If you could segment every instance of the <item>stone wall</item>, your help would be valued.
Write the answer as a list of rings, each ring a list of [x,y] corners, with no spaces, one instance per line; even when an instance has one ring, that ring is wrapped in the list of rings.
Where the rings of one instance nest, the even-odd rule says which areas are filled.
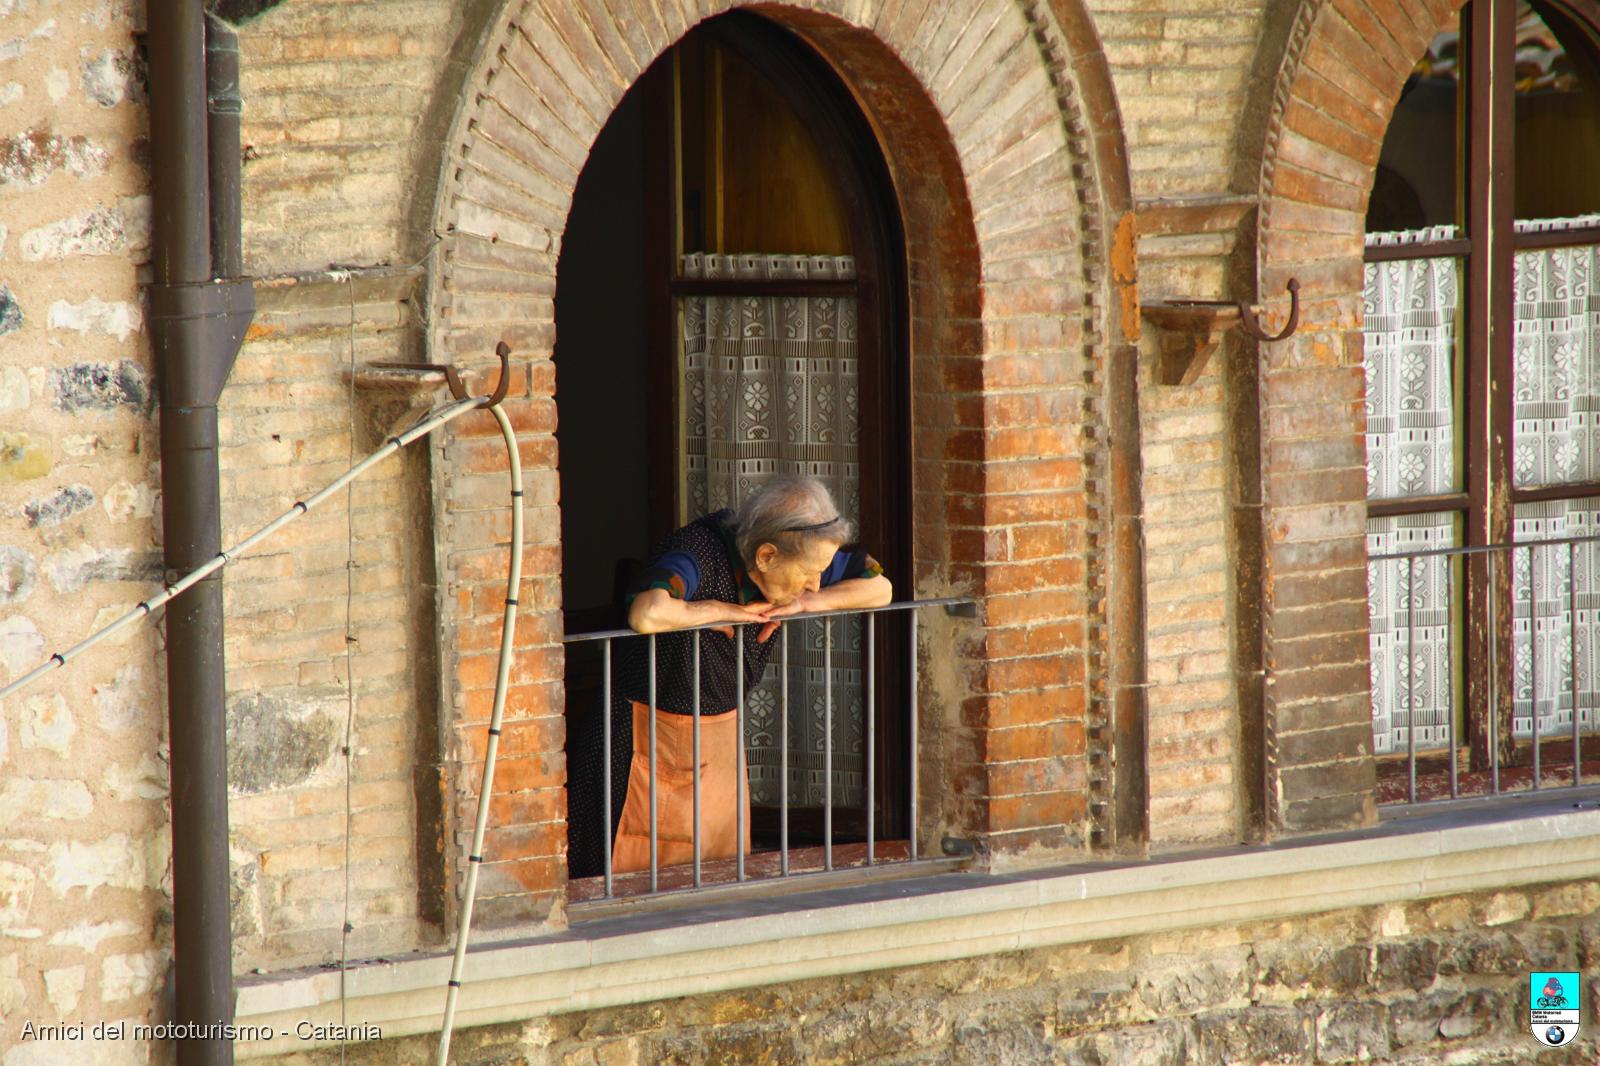
[[[153,380],[138,283],[149,252],[144,99],[134,35],[142,5],[110,0],[64,4],[14,0],[0,5],[0,536],[0,677],[14,678],[147,596],[160,570]],[[129,630],[74,662],[71,670],[0,706],[0,999],[7,1048],[21,1020],[143,1018],[168,966],[168,850],[161,638],[156,626]]]
[[[1528,971],[1594,966],[1600,959],[1600,889],[1591,883],[1569,883],[1357,909],[1333,910],[1313,917],[1134,937],[606,1010],[458,1031],[451,1052],[460,1066],[643,1066],[647,1064],[964,1064],[994,1066],[1054,1063],[1075,1066],[1220,1066],[1227,1063],[1461,1063],[1592,1063],[1600,1043],[1591,1026],[1565,1049],[1541,1049],[1527,1028]],[[349,1047],[345,1060],[355,1066],[420,1066],[430,1061],[437,1040],[414,1038]],[[338,1048],[268,1061],[315,1066],[339,1062]],[[1600,1002],[1591,982],[1585,1011]]]

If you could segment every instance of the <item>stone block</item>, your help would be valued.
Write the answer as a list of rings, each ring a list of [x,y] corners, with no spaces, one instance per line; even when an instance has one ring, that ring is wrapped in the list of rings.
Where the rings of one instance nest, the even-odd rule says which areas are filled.
[[[1541,963],[1554,964],[1566,943],[1567,934],[1559,928],[1530,929],[1492,932],[1468,930],[1458,938],[1446,942],[1438,960],[1438,972],[1444,976],[1495,975],[1513,974],[1541,968]]]
[[[1255,978],[1256,961],[1248,947],[1208,952],[1203,956],[1182,956],[1168,965],[1158,968],[1146,968],[1137,979],[1136,986],[1140,1000],[1157,1016],[1193,1013],[1202,1009],[1246,1003]]]
[[[144,409],[151,402],[152,392],[148,374],[140,365],[130,360],[123,360],[115,364],[84,362],[51,369],[48,386],[53,404],[60,411],[70,414],[88,411],[107,411],[119,408]]]
[[[300,784],[308,780],[333,759],[342,734],[343,719],[332,701],[282,698],[249,691],[230,700],[227,710],[227,720],[230,792],[249,794]]]
[[[25,433],[0,433],[0,483],[26,481],[42,477],[50,471],[53,463],[51,451],[48,443]]]
[[[1315,1053],[1317,1062],[1367,1062],[1387,1056],[1389,1049],[1388,1023],[1384,1006],[1376,1004],[1339,1004],[1319,1013],[1315,1019],[1316,1035]]]
[[[845,1064],[948,1043],[952,1031],[951,1020],[930,1000],[898,1000],[892,1005],[870,1001],[836,1008],[802,1025],[799,1038],[810,1062],[820,1065],[833,1063]]]
[[[663,1065],[691,1066],[803,1066],[807,1061],[803,1048],[794,1033],[781,1024],[751,1023],[696,1030],[682,1030],[656,1043],[652,1060]]]
[[[1430,939],[1417,939],[1407,941],[1381,942],[1374,948],[1372,968],[1372,987],[1376,990],[1408,989],[1416,992],[1432,986],[1441,970],[1441,948],[1439,943]]]
[[[1069,1039],[1056,1046],[1054,1061],[1069,1066],[1118,1066],[1125,1063],[1137,1063],[1143,1066],[1176,1066],[1193,1061],[1189,1054],[1189,1040],[1183,1024],[1176,1020],[1112,1030]]]
[[[1324,995],[1348,995],[1366,987],[1370,950],[1367,946],[1355,944],[1338,947],[1311,946],[1298,939],[1256,945],[1255,952],[1257,976],[1251,995],[1253,1000],[1268,997],[1293,1000]]]
[[[1499,1022],[1509,1023],[1509,1012],[1499,996],[1486,992],[1471,992],[1447,991],[1409,1000],[1398,1000],[1389,1007],[1393,1028],[1393,1044],[1402,1047],[1431,1043],[1440,1040],[1458,1040],[1486,1033]]]
[[[1591,880],[1560,885],[1537,892],[1533,898],[1533,917],[1535,921],[1569,916],[1590,914],[1600,907],[1600,885]]]
[[[1293,1008],[1257,1007],[1251,1009],[1203,1014],[1193,1019],[1197,1054],[1193,1060],[1206,1066],[1246,1062],[1257,1064],[1304,1062],[1312,1045],[1311,1021]]]
[[[36,498],[24,504],[22,509],[27,525],[35,529],[57,526],[94,505],[96,495],[88,485],[77,484],[64,487],[52,496]]]

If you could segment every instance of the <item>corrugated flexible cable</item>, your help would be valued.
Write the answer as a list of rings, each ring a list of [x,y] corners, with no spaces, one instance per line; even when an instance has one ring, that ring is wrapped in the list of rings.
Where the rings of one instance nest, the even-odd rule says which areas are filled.
[[[497,404],[488,408],[499,424],[507,449],[511,482],[512,538],[498,666],[473,838],[468,858],[459,929],[448,987],[436,1063],[440,1066],[447,1066],[450,1044],[464,971],[479,869],[484,861],[483,849],[490,806],[493,779],[512,664],[523,546],[523,484],[517,440],[509,419]]]

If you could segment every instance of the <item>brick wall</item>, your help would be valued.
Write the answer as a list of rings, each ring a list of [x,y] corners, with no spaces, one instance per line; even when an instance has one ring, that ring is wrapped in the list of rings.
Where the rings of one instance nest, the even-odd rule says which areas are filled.
[[[1056,854],[1086,842],[1088,778],[1083,724],[1090,694],[1086,628],[1104,605],[1090,597],[1088,571],[1096,520],[1087,503],[1083,443],[1097,423],[1084,289],[1055,279],[1081,276],[1083,218],[1076,189],[1093,170],[1087,146],[1073,159],[1075,114],[1063,115],[1061,75],[1053,81],[1043,52],[1050,30],[1008,3],[917,12],[916,5],[870,6],[847,14],[871,25],[876,37],[835,17],[772,9],[848,73],[878,126],[901,191],[910,252],[916,574],[900,588],[925,595],[957,590],[986,596],[986,629],[963,637],[930,625],[924,646],[931,665],[945,642],[959,639],[960,659],[924,672],[927,834],[983,835],[998,849]],[[551,300],[565,205],[588,146],[624,86],[684,27],[673,8],[596,3],[579,11],[563,5],[514,4],[492,35],[451,141],[441,229],[449,231],[437,284],[438,348],[465,362],[479,359],[500,336],[534,359],[534,394],[515,415],[536,453],[551,461],[556,402],[550,397]],[[541,914],[560,871],[559,776],[514,775],[504,807],[531,820],[527,840],[542,840],[547,851],[484,867],[486,888]],[[517,728],[537,731],[526,756],[559,768],[559,732],[544,723],[559,716],[560,652],[552,643],[530,657],[517,693]],[[447,561],[446,663],[491,653],[492,632],[469,633],[448,605],[498,602],[493,577],[460,572]],[[548,531],[525,578],[547,640],[555,635],[557,524],[534,520],[529,528]],[[458,753],[487,711],[487,696],[467,685],[455,696]],[[483,506],[462,495],[448,466],[441,482],[446,516]],[[463,820],[473,803],[470,765],[458,791],[457,818]],[[541,501],[553,502],[554,470],[532,473]],[[464,557],[493,543],[482,537],[453,544]]]
[[[1260,0],[1085,0],[1100,34],[1116,87],[1127,135],[1134,194],[1139,200],[1212,195],[1227,188],[1232,166],[1237,124],[1249,108],[1250,73],[1266,4]]]
[[[230,568],[227,579],[231,816],[233,835],[235,955],[240,969],[381,953],[439,939],[440,816],[433,518],[426,444],[387,461],[344,496],[298,522],[256,555]],[[258,277],[258,314],[221,402],[224,542],[236,540],[329,481],[437,400],[437,389],[395,392],[352,381],[351,365],[420,357],[425,338],[419,292],[430,240],[411,223],[434,175],[418,171],[428,154],[429,105],[449,84],[449,64],[468,15],[461,5],[409,2],[359,4],[283,3],[241,26],[244,155],[243,220],[246,271]]]
[[[1453,24],[1455,4],[1440,1],[1416,10],[1359,0],[1305,6],[1296,20],[1269,118],[1263,164],[1259,263],[1262,289],[1275,293],[1293,276],[1302,282],[1302,326],[1296,339],[1264,350],[1261,405],[1265,475],[1267,714],[1275,735],[1271,786],[1282,824],[1293,829],[1349,825],[1371,817],[1372,748],[1368,691],[1368,642],[1365,603],[1365,478],[1361,316],[1362,240],[1366,199],[1390,113],[1407,76],[1433,34]]]

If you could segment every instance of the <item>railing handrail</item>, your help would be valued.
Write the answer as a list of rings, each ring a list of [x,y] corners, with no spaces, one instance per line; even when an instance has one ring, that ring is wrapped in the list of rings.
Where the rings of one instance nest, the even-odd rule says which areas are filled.
[[[977,599],[970,597],[945,597],[922,600],[898,601],[883,606],[853,608],[788,615],[774,621],[798,621],[850,615],[874,614],[942,606],[946,608],[977,604]],[[562,643],[567,644],[599,640],[648,636],[630,628],[615,629],[562,635]],[[762,624],[765,623],[721,621],[690,627],[659,631],[656,635]]]
[[[1584,544],[1600,544],[1600,534],[1591,536],[1559,538],[1469,546],[1461,546],[1369,555],[1367,562],[1402,561],[1431,557],[1480,554],[1545,547]]]

